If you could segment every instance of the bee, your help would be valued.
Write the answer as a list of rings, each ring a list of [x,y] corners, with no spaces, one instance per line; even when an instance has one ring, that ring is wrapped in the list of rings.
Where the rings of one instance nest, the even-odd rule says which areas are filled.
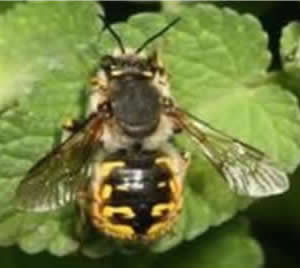
[[[91,87],[89,109],[87,119],[73,130],[69,137],[33,166],[22,181],[16,191],[17,208],[24,210],[38,212],[43,212],[57,209],[71,203],[77,203],[96,229],[110,237],[128,241],[156,241],[171,230],[179,216],[183,202],[183,192],[184,180],[189,160],[180,153],[172,142],[173,138],[180,133],[184,133],[192,138],[201,152],[223,177],[231,189],[238,194],[257,198],[284,193],[289,187],[289,182],[285,173],[267,156],[259,150],[216,129],[178,106],[171,93],[167,73],[162,61],[156,52],[147,55],[144,50],[152,41],[166,32],[180,20],[177,18],[147,40],[137,49],[125,48],[121,39],[111,26],[105,25],[118,44],[118,49],[111,54],[103,56],[99,70],[91,79]]]

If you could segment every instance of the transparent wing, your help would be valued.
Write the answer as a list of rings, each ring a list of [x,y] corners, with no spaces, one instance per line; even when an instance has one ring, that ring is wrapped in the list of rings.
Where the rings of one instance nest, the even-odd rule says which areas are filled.
[[[199,146],[203,153],[223,176],[228,183],[231,189],[242,195],[254,197],[261,197],[279,194],[288,190],[289,186],[289,181],[285,173],[281,170],[262,152],[253,147],[223,133],[213,128],[206,123],[191,115],[184,111],[177,109],[172,115],[182,129],[189,133]]]
[[[79,189],[87,180],[88,164],[95,150],[99,144],[99,139],[102,133],[102,118],[96,115],[86,121],[80,129],[38,162],[29,171],[17,189],[16,196],[16,204],[18,208],[24,210],[41,212],[56,209],[76,199],[76,196]]]

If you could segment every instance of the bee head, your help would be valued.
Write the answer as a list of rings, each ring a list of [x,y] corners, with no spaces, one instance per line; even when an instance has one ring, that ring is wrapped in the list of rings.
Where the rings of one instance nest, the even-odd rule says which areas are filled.
[[[156,73],[162,71],[162,66],[159,64],[156,52],[152,53],[149,57],[141,54],[137,54],[131,49],[126,49],[126,53],[122,53],[118,50],[113,54],[114,56],[110,55],[106,55],[102,58],[101,63],[102,68],[111,79],[124,76],[133,76],[139,79],[149,79],[153,78]]]

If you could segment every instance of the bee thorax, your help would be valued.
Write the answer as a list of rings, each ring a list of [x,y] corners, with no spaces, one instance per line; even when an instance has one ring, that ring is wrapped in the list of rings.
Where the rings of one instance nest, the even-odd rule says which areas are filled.
[[[160,106],[159,95],[156,89],[153,87],[148,79],[139,79],[135,76],[126,75],[121,79],[117,79],[112,82],[112,88],[113,90],[111,100],[114,115],[125,133],[130,136],[140,138],[146,137],[154,132],[159,122],[160,114]]]

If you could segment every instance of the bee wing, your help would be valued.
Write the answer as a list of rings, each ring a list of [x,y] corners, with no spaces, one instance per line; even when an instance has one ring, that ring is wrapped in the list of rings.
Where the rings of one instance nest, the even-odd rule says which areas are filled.
[[[205,122],[178,108],[173,115],[174,120],[178,123],[180,127],[190,134],[199,146],[206,158],[210,160],[211,162],[221,174],[229,184],[230,188],[239,194],[254,197],[261,197],[279,194],[288,190],[289,186],[289,181],[285,173],[281,170],[262,152],[253,147],[242,142],[215,129]]]
[[[103,119],[98,115],[93,115],[82,125],[80,129],[70,136],[65,142],[61,144],[32,167],[18,187],[16,194],[16,206],[20,209],[30,211],[42,212],[56,209],[76,199],[77,192],[80,188],[87,181],[88,164],[96,149],[99,144],[99,139],[102,134],[102,127]]]

